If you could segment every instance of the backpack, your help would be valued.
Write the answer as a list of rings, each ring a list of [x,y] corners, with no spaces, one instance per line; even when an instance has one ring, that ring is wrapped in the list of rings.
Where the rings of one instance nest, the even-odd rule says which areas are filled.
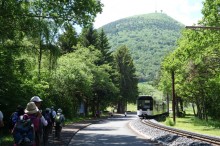
[[[19,113],[15,112],[13,113],[12,113],[9,119],[8,126],[9,126],[9,130],[13,130],[14,126],[16,123],[19,117],[18,118],[18,114]],[[16,121],[12,121],[15,120],[16,119]]]
[[[25,119],[24,116],[22,118],[18,120],[14,127],[13,132],[12,132],[14,140],[17,145],[28,146],[33,146],[35,142],[35,132],[34,125],[31,119],[29,118]]]
[[[49,126],[50,123],[51,125],[52,123],[52,114],[50,113],[46,113],[45,112],[44,117],[47,121]]]
[[[34,126],[34,131],[38,133],[41,133],[42,131],[41,132],[42,128],[41,119],[36,117],[37,116],[30,115],[26,118],[32,119],[31,120]]]
[[[57,124],[61,124],[62,120],[61,114],[58,113],[55,117],[55,123]]]

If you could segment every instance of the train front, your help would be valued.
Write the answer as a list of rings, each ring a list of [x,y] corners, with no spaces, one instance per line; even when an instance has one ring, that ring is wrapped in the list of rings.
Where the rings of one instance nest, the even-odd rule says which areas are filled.
[[[143,117],[146,117],[152,115],[153,109],[153,100],[152,96],[151,96],[142,95],[138,97],[137,100],[137,116],[145,118]]]

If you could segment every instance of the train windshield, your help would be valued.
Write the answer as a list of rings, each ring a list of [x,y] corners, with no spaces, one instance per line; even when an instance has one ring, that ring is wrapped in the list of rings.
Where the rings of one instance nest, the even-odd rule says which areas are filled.
[[[138,110],[140,110],[140,109],[144,111],[149,110],[147,109],[151,109],[151,100],[140,100],[136,101],[138,102]]]

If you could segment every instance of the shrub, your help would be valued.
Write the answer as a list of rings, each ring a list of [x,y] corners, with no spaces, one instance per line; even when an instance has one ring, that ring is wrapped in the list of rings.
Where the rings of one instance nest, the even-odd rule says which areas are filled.
[[[169,117],[167,117],[165,123],[166,125],[170,126],[174,126],[175,124],[171,118]]]

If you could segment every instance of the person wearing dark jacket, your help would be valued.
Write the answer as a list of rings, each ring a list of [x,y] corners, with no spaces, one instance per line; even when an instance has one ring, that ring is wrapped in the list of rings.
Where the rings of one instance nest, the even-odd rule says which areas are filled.
[[[2,127],[4,127],[3,116],[3,114],[0,109],[0,145],[1,145],[2,131]]]
[[[48,144],[48,140],[50,132],[51,133],[53,125],[52,122],[52,116],[51,109],[50,108],[46,108],[45,112],[43,114],[44,117],[47,121],[48,122],[47,126],[44,126],[43,129],[43,140],[44,146],[47,146]]]

